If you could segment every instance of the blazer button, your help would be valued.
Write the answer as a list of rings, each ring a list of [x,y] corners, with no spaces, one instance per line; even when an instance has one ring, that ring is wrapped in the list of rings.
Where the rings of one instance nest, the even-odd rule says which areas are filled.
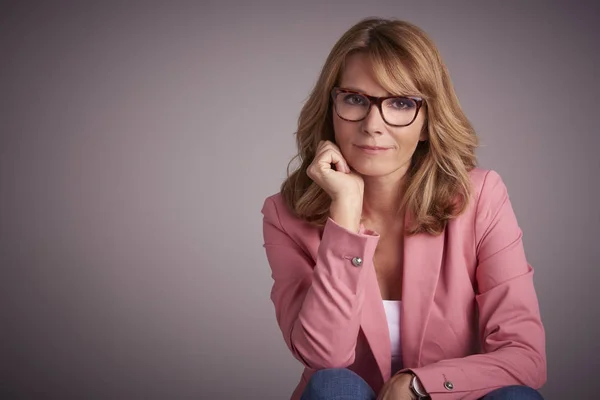
[[[354,257],[352,260],[352,264],[357,267],[361,266],[363,261],[360,257]]]
[[[448,390],[450,391],[454,389],[454,386],[452,382],[451,381],[447,381],[445,382],[444,383],[444,387]]]

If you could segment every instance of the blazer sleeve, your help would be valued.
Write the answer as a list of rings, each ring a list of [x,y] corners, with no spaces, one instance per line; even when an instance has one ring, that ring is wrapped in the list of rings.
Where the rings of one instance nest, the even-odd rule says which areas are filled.
[[[296,359],[308,368],[317,369],[351,366],[355,359],[355,348],[360,325],[360,317],[364,297],[365,275],[373,266],[372,261],[379,238],[378,234],[372,231],[352,232],[339,225],[330,218],[326,222],[315,260],[288,234],[280,218],[276,202],[271,198],[267,198],[262,208],[264,245],[273,281],[270,297],[274,305],[277,322],[288,347]],[[362,265],[356,266],[351,262],[354,257],[362,258]],[[294,220],[287,218],[288,223]]]
[[[445,360],[411,370],[419,377],[433,400],[476,399],[497,388],[512,385],[524,385],[538,389],[546,382],[545,332],[541,321],[538,302],[533,282],[533,270],[526,260],[522,240],[522,232],[519,227],[504,184],[500,176],[495,171],[488,171],[484,180],[476,209],[475,228],[477,259],[476,279],[477,283],[476,301],[478,308],[478,322],[482,353],[461,358]]]

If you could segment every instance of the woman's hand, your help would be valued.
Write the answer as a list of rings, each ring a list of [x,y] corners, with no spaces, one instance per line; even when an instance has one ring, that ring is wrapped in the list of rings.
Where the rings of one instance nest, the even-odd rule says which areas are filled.
[[[339,200],[352,199],[358,199],[362,200],[364,191],[364,182],[361,176],[351,169],[342,154],[338,146],[329,140],[319,142],[314,159],[307,169],[307,175],[331,197],[334,202]],[[335,169],[331,167],[335,164]]]
[[[320,141],[314,159],[307,169],[307,175],[331,197],[332,201],[328,215],[339,225],[353,232],[359,232],[362,210],[364,187],[364,182],[362,177],[350,168],[347,162],[343,157],[339,147],[330,141]],[[335,169],[331,167],[335,164]]]
[[[378,396],[376,400],[416,400],[417,398],[412,392],[409,386],[413,375],[406,373],[402,373],[393,376],[385,383]]]

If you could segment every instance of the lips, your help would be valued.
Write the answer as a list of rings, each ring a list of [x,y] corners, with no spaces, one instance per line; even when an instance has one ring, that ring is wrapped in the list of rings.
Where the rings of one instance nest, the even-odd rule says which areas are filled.
[[[357,145],[357,147],[358,147],[369,150],[386,150],[391,148],[389,147],[373,146],[361,145]]]

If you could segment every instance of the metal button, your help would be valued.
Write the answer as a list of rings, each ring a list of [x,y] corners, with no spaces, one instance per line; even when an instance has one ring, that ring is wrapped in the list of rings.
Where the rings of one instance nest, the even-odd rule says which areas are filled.
[[[361,266],[363,261],[360,257],[354,257],[352,260],[352,264],[357,267]]]
[[[451,381],[448,381],[444,382],[444,386],[447,390],[451,390],[450,391],[454,389],[454,386],[452,382]]]

